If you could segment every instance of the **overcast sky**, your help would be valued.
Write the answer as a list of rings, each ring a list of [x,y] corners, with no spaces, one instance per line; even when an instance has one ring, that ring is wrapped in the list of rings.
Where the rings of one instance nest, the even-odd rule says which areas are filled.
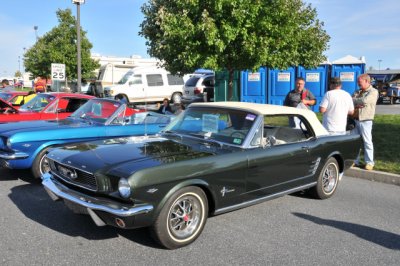
[[[378,70],[380,61],[380,69],[400,69],[400,4],[400,0],[306,0],[317,9],[319,19],[325,23],[325,29],[331,37],[329,50],[325,53],[331,62],[347,55],[351,55],[358,58],[365,56],[367,64],[367,68],[371,66]],[[133,55],[139,55],[145,58],[148,57],[144,39],[138,36],[139,26],[143,18],[140,8],[146,0],[86,0],[85,4],[81,6],[81,24],[93,46],[92,52],[107,56],[114,56],[127,57]],[[35,41],[34,25],[38,27],[37,34],[42,35],[58,25],[56,14],[57,9],[71,8],[76,16],[76,7],[71,0],[1,0],[0,15],[0,76],[12,76],[20,68],[23,72],[22,56],[25,48],[32,46]]]

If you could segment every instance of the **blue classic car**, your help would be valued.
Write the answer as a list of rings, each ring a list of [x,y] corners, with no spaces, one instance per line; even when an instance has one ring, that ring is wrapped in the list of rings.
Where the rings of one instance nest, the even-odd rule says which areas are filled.
[[[67,207],[78,213],[89,215],[98,226],[109,225],[127,229],[150,226],[153,237],[161,244],[170,249],[178,248],[190,244],[199,236],[205,225],[208,216],[227,212],[298,191],[306,190],[319,199],[330,198],[335,192],[344,171],[352,165],[361,145],[360,136],[355,134],[329,135],[312,111],[297,108],[251,103],[220,102],[216,103],[193,103],[156,136],[123,138],[67,145],[53,149],[47,154],[47,163],[51,170],[43,175],[43,185],[53,200],[63,200]]]
[[[157,113],[145,112],[129,108],[124,104],[120,102],[108,99],[92,99],[77,110],[69,117],[64,120],[60,120],[21,122],[0,124],[0,166],[12,169],[26,169],[31,168],[34,177],[39,178],[46,170],[46,163],[42,161],[46,152],[49,148],[68,143],[135,135],[155,134],[160,131],[163,126],[170,122],[171,116],[162,115]]]

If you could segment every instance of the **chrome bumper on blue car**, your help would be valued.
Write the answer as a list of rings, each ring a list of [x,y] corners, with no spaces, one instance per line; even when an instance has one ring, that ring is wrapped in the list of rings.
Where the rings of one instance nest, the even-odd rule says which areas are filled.
[[[42,183],[50,197],[55,201],[57,200],[64,199],[86,208],[87,208],[88,213],[96,224],[96,225],[101,226],[106,224],[95,214],[94,210],[101,211],[117,216],[122,217],[131,217],[136,215],[149,213],[153,210],[153,206],[144,204],[129,208],[125,206],[121,205],[114,201],[109,204],[103,200],[92,197],[86,195],[72,190],[55,180],[50,173],[42,174]]]
[[[9,160],[20,159],[24,159],[29,157],[29,154],[28,154],[21,152],[10,153],[8,152],[0,151],[0,159]]]

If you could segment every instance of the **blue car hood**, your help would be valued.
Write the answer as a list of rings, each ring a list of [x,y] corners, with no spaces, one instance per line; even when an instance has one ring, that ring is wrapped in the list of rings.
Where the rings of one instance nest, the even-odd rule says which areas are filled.
[[[194,149],[192,145],[187,145],[155,136],[150,137],[134,137],[96,141],[67,145],[63,147],[52,149],[48,155],[48,157],[68,166],[72,166],[81,170],[93,173],[100,170],[102,172],[121,177],[128,177],[135,172],[142,169],[180,161],[209,156],[223,151],[220,148],[219,151],[212,149],[203,151],[198,149]]]
[[[13,122],[0,124],[0,135],[8,137],[16,133],[23,132],[30,132],[46,130],[57,129],[69,128],[74,127],[87,127],[92,125],[85,120],[68,118],[67,119],[61,120],[34,121],[18,122]]]

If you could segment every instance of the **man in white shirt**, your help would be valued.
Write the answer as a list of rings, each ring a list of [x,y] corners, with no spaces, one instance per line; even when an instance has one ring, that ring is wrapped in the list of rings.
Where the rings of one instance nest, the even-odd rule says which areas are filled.
[[[336,77],[331,79],[330,85],[330,89],[324,96],[320,104],[319,109],[322,114],[323,112],[323,125],[327,130],[330,134],[334,134],[338,135],[347,133],[346,132],[347,116],[353,114],[354,110],[354,106],[353,101],[351,95],[347,92],[341,89],[342,85],[340,78]]]

